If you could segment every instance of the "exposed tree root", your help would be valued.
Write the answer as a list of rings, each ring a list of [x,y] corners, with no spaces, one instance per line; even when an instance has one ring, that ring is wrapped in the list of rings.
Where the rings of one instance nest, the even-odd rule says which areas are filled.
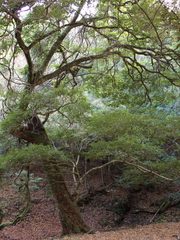
[[[22,214],[20,214],[11,222],[7,222],[0,224],[0,229],[1,231],[4,227],[14,225],[26,215],[30,208],[30,201],[28,201],[25,207],[21,213]]]
[[[21,192],[22,187],[24,187],[25,195],[26,205],[21,213],[21,214],[18,215],[12,222],[8,222],[2,223],[0,225],[0,229],[1,231],[4,227],[14,225],[19,221],[26,215],[30,208],[31,202],[29,187],[29,166],[26,167],[27,173],[27,177],[26,175],[25,181],[24,183],[20,185],[16,183],[17,178],[19,177],[22,171],[22,169],[16,179],[15,178],[14,182],[17,186]]]

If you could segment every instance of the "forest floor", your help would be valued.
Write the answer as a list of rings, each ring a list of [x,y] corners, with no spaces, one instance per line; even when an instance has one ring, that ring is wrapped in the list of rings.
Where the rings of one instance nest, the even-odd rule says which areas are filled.
[[[85,187],[88,191],[87,197],[80,202],[79,207],[84,219],[95,232],[97,234],[70,236],[64,237],[65,240],[78,240],[103,239],[116,240],[121,239],[136,240],[156,239],[171,240],[180,239],[180,204],[169,207],[165,212],[157,213],[159,207],[156,202],[161,202],[165,196],[169,196],[180,191],[180,184],[165,183],[153,185],[147,187],[143,186],[138,186],[126,189],[112,182],[112,178],[105,173],[103,175],[96,172],[89,177],[86,182]],[[0,230],[0,240],[56,240],[60,239],[61,231],[61,226],[59,221],[58,212],[50,190],[44,178],[43,172],[39,169],[33,169],[34,174],[33,177],[43,177],[34,184],[35,187],[31,191],[31,207],[27,215],[14,226],[5,227],[3,230]],[[14,174],[10,174],[5,176],[0,189],[0,203],[5,215],[3,222],[11,221],[16,217],[21,206],[21,198],[13,185]],[[123,217],[120,217],[117,211],[113,211],[113,204],[123,197],[128,197],[131,203],[131,207]],[[73,190],[72,178],[67,177],[70,186]]]

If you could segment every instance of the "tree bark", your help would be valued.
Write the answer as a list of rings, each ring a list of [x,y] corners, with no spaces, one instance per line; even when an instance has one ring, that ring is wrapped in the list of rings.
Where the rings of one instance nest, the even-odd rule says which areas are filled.
[[[62,171],[58,165],[56,159],[48,161],[44,161],[44,167],[48,181],[50,185],[59,210],[59,215],[63,230],[62,235],[65,235],[73,233],[86,233],[91,232],[91,230],[89,226],[85,223],[80,213],[78,208],[71,195],[66,184],[64,177],[61,171]]]
[[[59,212],[60,220],[63,228],[62,235],[66,235],[74,233],[92,233],[91,229],[85,222],[80,213],[78,208],[71,195],[66,184],[66,182],[62,173],[62,170],[59,165],[57,159],[44,159],[42,164],[50,186],[58,208]],[[17,137],[25,140],[31,143],[36,144],[51,145],[47,134],[40,120],[37,116],[31,116],[29,124],[28,122],[28,127],[23,127],[20,129],[15,130],[12,134]]]

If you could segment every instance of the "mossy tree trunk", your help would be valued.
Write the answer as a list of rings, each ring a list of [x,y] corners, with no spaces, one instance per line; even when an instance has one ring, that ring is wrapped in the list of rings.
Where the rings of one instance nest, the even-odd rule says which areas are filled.
[[[56,161],[57,160],[53,160],[46,162],[45,160],[44,164],[44,168],[50,185],[59,210],[59,214],[63,229],[63,235],[69,234],[72,233],[86,233],[92,231],[89,227],[84,221],[75,202],[74,202],[72,197],[65,182],[63,174],[60,172],[62,171],[59,167]]]
[[[62,235],[65,235],[75,233],[84,233],[91,232],[91,228],[86,224],[80,213],[78,208],[71,195],[68,189],[66,182],[62,173],[62,170],[59,165],[57,159],[44,159],[42,164],[54,197],[56,201],[57,206],[59,210],[59,215],[63,230]],[[50,145],[50,142],[46,132],[42,124],[37,116],[32,116],[32,125],[36,121],[35,126],[29,126],[25,128],[19,129],[13,132],[13,135],[21,139],[23,139],[31,143],[36,144]]]

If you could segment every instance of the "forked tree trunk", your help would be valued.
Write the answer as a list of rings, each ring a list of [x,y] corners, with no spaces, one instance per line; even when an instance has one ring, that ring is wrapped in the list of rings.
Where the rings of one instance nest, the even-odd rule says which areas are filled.
[[[58,208],[59,212],[60,220],[63,228],[62,235],[65,235],[75,233],[88,233],[92,232],[91,228],[86,224],[81,215],[78,208],[71,195],[69,191],[61,169],[56,159],[45,159],[43,162],[43,167],[47,177],[50,186]],[[32,143],[37,144],[50,145],[50,142],[46,132],[42,124],[37,116],[32,116],[31,121],[28,126],[14,131],[12,134],[17,137],[25,140]]]

